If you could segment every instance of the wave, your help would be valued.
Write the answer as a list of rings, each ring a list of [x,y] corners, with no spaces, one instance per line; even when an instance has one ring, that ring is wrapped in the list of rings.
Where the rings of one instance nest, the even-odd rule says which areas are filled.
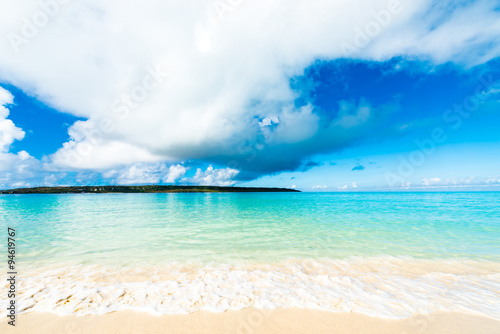
[[[108,265],[72,264],[68,263],[27,269],[19,274],[18,299],[19,313],[38,312],[51,312],[63,315],[78,315],[101,314],[123,310],[142,311],[157,315],[168,314],[183,314],[198,311],[223,312],[229,310],[238,310],[250,307],[268,309],[287,307],[305,308],[341,312],[355,312],[377,317],[395,319],[406,318],[414,315],[445,311],[470,313],[500,319],[500,262],[462,259],[448,260],[430,260],[379,256],[366,258],[358,257],[343,259],[291,259],[277,263],[261,263],[245,262],[229,264],[208,264],[189,262],[173,262],[137,267],[120,267]],[[5,298],[7,290],[7,285],[0,287],[0,295]],[[7,305],[8,300],[2,299],[1,303]]]

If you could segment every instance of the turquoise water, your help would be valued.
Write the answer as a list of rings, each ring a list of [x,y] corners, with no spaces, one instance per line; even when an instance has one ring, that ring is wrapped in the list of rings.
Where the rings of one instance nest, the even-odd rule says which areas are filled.
[[[287,193],[127,194],[0,195],[0,218],[2,230],[6,230],[7,226],[16,228],[19,241],[19,258],[26,262],[41,263],[69,260],[90,263],[108,261],[118,264],[136,261],[154,263],[166,260],[235,261],[239,259],[266,261],[290,258],[343,258],[351,256],[410,256],[418,258],[481,258],[493,260],[500,260],[500,193]]]
[[[405,318],[413,315],[447,311],[468,313],[500,318],[500,193],[234,193],[228,194],[213,193],[209,194],[110,194],[0,195],[0,226],[7,238],[7,226],[17,230],[17,268],[19,273],[18,298],[19,312],[53,312],[59,314],[100,314],[122,310],[132,310],[157,314],[174,314],[204,311],[223,312],[251,307],[257,308],[301,307],[338,312],[357,312],[382,318]],[[8,283],[0,287],[0,307],[6,309]],[[6,243],[2,243],[0,251],[7,255]]]

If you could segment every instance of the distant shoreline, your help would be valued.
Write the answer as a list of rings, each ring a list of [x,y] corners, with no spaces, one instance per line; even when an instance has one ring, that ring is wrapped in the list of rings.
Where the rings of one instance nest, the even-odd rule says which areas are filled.
[[[22,188],[4,190],[0,190],[0,194],[38,194],[91,193],[211,193],[260,192],[300,192],[299,190],[284,188],[247,187],[230,187],[208,186],[186,186],[164,185],[130,186],[124,186],[118,185],[114,186],[111,185],[107,186],[79,186],[57,187],[44,187]]]

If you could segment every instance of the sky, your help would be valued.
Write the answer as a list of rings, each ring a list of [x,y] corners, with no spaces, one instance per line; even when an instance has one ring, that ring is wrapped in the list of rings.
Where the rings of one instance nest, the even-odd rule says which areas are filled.
[[[0,189],[58,185],[155,184],[288,187],[308,191],[409,191],[500,190],[500,5],[499,1],[319,0],[304,1],[292,0],[229,0],[143,1],[51,0],[12,2],[3,1],[0,19]]]

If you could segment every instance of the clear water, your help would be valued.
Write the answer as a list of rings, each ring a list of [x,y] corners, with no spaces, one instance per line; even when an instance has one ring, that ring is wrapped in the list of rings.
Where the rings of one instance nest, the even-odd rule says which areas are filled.
[[[0,219],[2,229],[16,227],[19,238],[20,258],[25,261],[37,263],[67,260],[93,263],[107,260],[117,264],[137,261],[153,263],[169,260],[225,261],[242,259],[264,261],[293,258],[343,258],[351,256],[411,256],[419,258],[452,258],[461,257],[500,260],[500,193],[309,193],[165,194],[5,195],[0,197]]]
[[[445,310],[475,313],[500,318],[496,305],[500,304],[500,193],[255,193],[165,194],[72,194],[50,195],[0,195],[0,226],[7,236],[7,226],[17,230],[19,269],[23,274],[21,301],[25,305],[21,312],[42,311],[84,314],[109,312],[122,309],[133,309],[157,314],[190,312],[200,310],[222,311],[247,307],[304,307],[340,311],[355,311],[383,317],[400,317]],[[6,254],[5,242],[0,250]]]

